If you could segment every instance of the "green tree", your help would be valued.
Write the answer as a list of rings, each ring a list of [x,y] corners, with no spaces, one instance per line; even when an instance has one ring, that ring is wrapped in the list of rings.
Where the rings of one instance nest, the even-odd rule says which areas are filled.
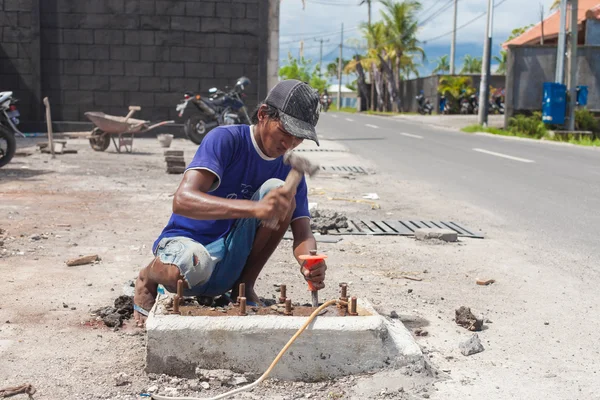
[[[482,59],[479,57],[473,57],[467,54],[463,59],[463,66],[460,72],[462,74],[466,73],[469,74],[480,73],[482,68]]]
[[[445,76],[440,78],[438,88],[438,92],[444,95],[453,97],[454,99],[458,99],[462,93],[469,95],[473,94],[475,90],[472,86],[472,81],[470,77],[458,76]]]
[[[533,24],[531,24],[529,25],[513,29],[507,40],[508,41],[509,41],[521,35],[533,26]]]
[[[496,73],[501,74],[506,74],[507,56],[507,51],[503,50],[500,51],[500,56],[494,56],[493,58],[498,64],[498,66],[496,70]]]
[[[303,58],[297,59],[290,54],[288,54],[288,58],[285,65],[281,66],[279,70],[279,76],[284,79],[296,79],[306,82],[310,81],[311,73],[309,65],[309,61]]]
[[[433,74],[437,74],[439,73],[444,74],[449,72],[450,68],[448,57],[448,55],[446,55],[439,57],[436,61],[436,66],[432,72]]]

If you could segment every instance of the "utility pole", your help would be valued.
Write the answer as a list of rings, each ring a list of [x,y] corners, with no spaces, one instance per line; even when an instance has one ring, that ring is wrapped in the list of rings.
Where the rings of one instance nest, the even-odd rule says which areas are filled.
[[[458,0],[454,0],[454,4],[453,25],[453,31],[451,44],[450,65],[450,75],[454,75],[455,73],[455,53],[456,41],[457,19],[457,6]]]
[[[540,16],[541,30],[540,45],[544,45],[544,8],[543,4],[540,3]]]
[[[325,40],[321,38],[322,39],[316,39],[314,40],[320,42],[320,49],[319,68],[319,77],[322,78],[323,73],[322,69],[322,65],[323,47],[323,43],[325,42],[329,42],[329,39]]]
[[[486,27],[486,36],[484,44],[484,50],[482,66],[480,89],[478,120],[479,125],[487,126],[488,118],[489,92],[489,85],[491,50],[493,23],[493,18],[494,0],[488,0],[488,13]]]
[[[566,16],[567,0],[561,0],[560,5],[559,17],[560,19],[560,24],[558,40],[557,49],[557,56],[555,76],[555,82],[562,84],[564,81],[564,69],[565,47]]]
[[[341,97],[342,75],[342,68],[343,46],[343,35],[344,27],[343,29],[343,24],[342,22],[341,29],[341,33],[340,50],[338,62],[338,78],[339,82],[338,84],[337,105],[337,109],[340,110],[341,106]]]
[[[577,76],[577,56],[578,34],[578,0],[570,0],[571,7],[570,38],[569,71],[569,104],[568,131],[575,131],[575,112],[577,99],[576,98]]]

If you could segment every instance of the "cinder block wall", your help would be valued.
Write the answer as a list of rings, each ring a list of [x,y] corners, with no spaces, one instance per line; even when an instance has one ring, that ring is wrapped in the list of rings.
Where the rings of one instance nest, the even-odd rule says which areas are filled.
[[[210,87],[233,86],[238,77],[245,75],[253,82],[246,92],[248,105],[252,107],[266,94],[269,23],[278,23],[278,19],[270,22],[268,0],[163,0],[0,0],[0,90],[13,90],[21,101],[23,120],[38,121],[44,117],[40,99],[47,96],[51,99],[53,120],[84,121],[84,111],[99,111],[119,115],[125,114],[129,105],[143,106],[140,117],[154,120],[176,119],[175,106],[186,90],[206,92]]]

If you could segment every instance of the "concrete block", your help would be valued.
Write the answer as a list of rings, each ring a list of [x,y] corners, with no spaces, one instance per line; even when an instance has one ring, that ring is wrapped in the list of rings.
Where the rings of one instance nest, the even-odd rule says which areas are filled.
[[[98,92],[94,92],[94,104],[97,106],[125,106],[124,94],[121,92],[112,91],[108,92],[102,92],[96,91]]]
[[[94,72],[94,62],[86,60],[69,60],[63,62],[64,73],[67,75],[92,75]]]
[[[102,29],[94,31],[95,44],[106,44],[119,45],[124,43],[124,34],[122,30],[113,30]]]
[[[125,75],[129,76],[133,76],[148,77],[154,76],[154,63],[150,62],[125,62]]]
[[[258,21],[249,19],[241,19],[237,20],[232,24],[231,31],[234,33],[242,33],[257,36],[258,34]]]
[[[246,8],[245,4],[234,2],[229,3],[227,2],[219,2],[216,6],[216,17],[233,18],[237,18],[241,19],[245,18]]]
[[[170,87],[169,80],[168,78],[153,77],[141,79],[140,86],[141,84],[141,90],[150,92],[159,91],[168,91]]]
[[[79,46],[75,44],[64,44],[60,45],[52,44],[48,44],[41,47],[42,59],[47,60],[53,59],[54,60],[75,60],[80,59]]]
[[[93,45],[79,45],[79,58],[83,60],[106,60],[109,58],[110,54],[108,45],[100,45],[97,44]]]
[[[32,9],[32,1],[30,0],[5,0],[4,3],[4,10],[7,11],[31,11]]]
[[[168,30],[170,25],[170,17],[161,15],[159,16],[140,16],[140,25],[141,29],[158,30]]]
[[[185,44],[184,41],[184,32],[171,32],[167,30],[166,31],[156,32],[155,37],[155,44],[158,46],[168,45],[168,46]]]
[[[195,17],[173,16],[175,17],[171,17],[171,30],[180,31],[200,32],[200,22],[199,18]]]
[[[126,104],[131,105],[137,105],[143,107],[142,111],[146,113],[146,115],[153,115],[148,112],[147,107],[154,107],[154,100],[153,93],[143,92],[130,92],[125,94]],[[144,82],[144,80],[141,81]]]
[[[83,104],[89,105],[93,104],[93,91],[74,91],[68,90],[64,92],[64,104],[70,105],[74,105]]]
[[[202,17],[200,27],[202,32],[208,33],[215,32],[213,33],[222,32],[229,32],[231,28],[231,18],[221,18],[211,17],[213,18]]]
[[[31,13],[29,12],[21,12],[19,13],[18,14],[18,25],[22,27],[26,27],[29,28],[32,26]]]
[[[172,16],[177,15],[185,15],[185,3],[181,1],[165,0],[167,1],[158,0],[155,5],[157,15],[168,15]]]
[[[185,5],[186,9],[185,15],[192,16],[207,17],[211,17],[215,16],[215,2],[201,1],[186,1]]]
[[[121,61],[115,61],[109,60],[111,61],[95,61],[94,66],[94,73],[98,75],[115,75],[117,76],[124,75],[124,63]]]
[[[118,76],[110,76],[110,91],[135,91],[139,90],[140,86],[140,77]]]
[[[147,321],[146,370],[150,373],[168,373],[172,375],[193,376],[196,367],[204,369],[225,369],[248,372],[259,375],[263,373],[278,353],[305,321],[306,317],[282,316],[249,316],[197,317],[167,314],[161,296],[153,308]],[[424,364],[424,358],[420,348],[399,320],[391,321],[378,314],[367,301],[359,301],[359,308],[371,315],[352,317],[319,317],[300,336],[273,370],[271,377],[286,380],[318,381],[346,375],[370,372],[390,367],[398,367],[410,364]]]
[[[210,48],[211,51],[214,50],[215,42],[215,35],[211,34],[190,32],[185,32],[185,39],[183,44],[187,46],[193,46],[206,48]]]
[[[164,62],[156,62],[155,65],[155,75],[162,77],[182,77],[184,73],[184,63]]]
[[[110,86],[109,76],[93,75],[95,76],[79,76],[79,89],[84,90],[97,90],[108,91]]]
[[[116,45],[114,46],[110,46],[110,59],[113,60],[132,61],[136,61],[140,59],[140,50],[138,46],[120,46]]]
[[[31,30],[30,28],[16,27],[4,27],[3,32],[3,42],[10,42],[17,43],[26,42],[30,42],[32,37]]]
[[[191,47],[172,47],[170,51],[171,52],[170,57],[170,61],[181,61],[194,62],[198,62],[200,58],[200,49],[195,48]]]
[[[146,45],[150,46],[154,45],[154,38],[155,34],[154,31],[147,31],[142,30],[138,31],[126,31],[124,35],[125,37],[125,45]]]
[[[442,240],[448,242],[456,242],[458,239],[457,232],[449,229],[427,228],[423,228],[415,230],[415,238],[418,240],[437,239]]]
[[[215,68],[214,64],[208,63],[185,63],[185,77],[190,78],[211,78],[215,76]]]
[[[63,43],[82,44],[94,44],[94,33],[92,30],[84,29],[63,29]]]
[[[13,59],[18,58],[19,54],[19,48],[18,50],[19,45],[16,43],[1,43],[0,46],[0,58],[7,59]]]
[[[208,51],[204,51],[200,52],[200,61],[207,63],[216,63],[214,64],[223,63],[230,63],[230,50],[225,48],[213,48]]]
[[[155,15],[155,1],[149,0],[125,0],[124,9],[126,14],[147,15]]]
[[[143,61],[154,61],[152,62],[161,61],[170,61],[170,47],[166,46],[141,46],[140,55],[140,59]]]

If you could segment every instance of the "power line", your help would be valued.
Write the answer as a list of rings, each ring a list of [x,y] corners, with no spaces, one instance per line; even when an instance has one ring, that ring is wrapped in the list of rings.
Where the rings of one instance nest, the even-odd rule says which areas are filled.
[[[433,12],[431,15],[420,22],[418,24],[419,27],[423,26],[427,23],[433,20],[446,11],[446,10],[452,6],[453,2],[453,0],[449,0],[448,2],[441,6],[438,10]]]
[[[469,25],[484,16],[487,15],[487,12],[483,12],[483,13],[467,22],[457,28],[456,30],[459,30]],[[426,44],[427,43],[441,38],[453,33],[453,30],[432,38],[431,38],[423,40],[422,42]],[[493,7],[496,8],[503,4],[503,3],[507,1],[508,0],[502,0]]]
[[[283,41],[282,43],[280,40],[280,45],[282,45],[296,43],[300,40],[310,40],[322,38],[322,37],[335,36],[340,34],[340,30],[326,34],[322,34],[313,36],[305,37],[300,37],[299,39]],[[345,31],[354,31],[359,29],[359,27],[354,27],[356,28],[351,28]],[[287,36],[289,35],[284,35]]]
[[[319,4],[323,5],[336,6],[341,6],[345,7],[352,6],[359,6],[359,4],[355,3],[346,3],[336,2],[329,0],[307,0],[308,3]]]

